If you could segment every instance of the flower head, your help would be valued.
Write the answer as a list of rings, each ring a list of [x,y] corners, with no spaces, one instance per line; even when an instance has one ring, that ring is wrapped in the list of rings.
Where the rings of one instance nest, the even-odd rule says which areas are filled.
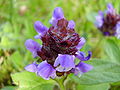
[[[118,23],[120,22],[120,15],[116,13],[115,9],[113,8],[112,4],[108,4],[107,6],[107,10],[105,12],[99,11],[99,13],[97,17],[96,15],[96,20],[95,24],[98,29],[104,34],[102,35],[109,36],[117,36],[118,38],[119,34],[117,30],[119,29]]]
[[[41,39],[42,41],[42,46],[39,45],[39,44],[32,40],[27,40],[25,44],[27,49],[31,51],[32,53],[35,52],[36,54],[36,56],[40,57],[42,60],[43,61],[39,64],[34,63],[27,66],[24,68],[28,71],[37,73],[37,74],[45,79],[54,78],[57,76],[62,76],[71,73],[75,73],[76,75],[76,70],[79,72],[84,72],[84,73],[92,69],[92,68],[88,66],[91,66],[82,62],[81,61],[85,61],[89,60],[91,56],[91,52],[87,52],[89,53],[88,56],[85,56],[84,52],[82,52],[78,51],[82,48],[85,43],[86,42],[84,38],[79,36],[75,31],[74,26],[75,28],[75,22],[72,20],[69,21],[65,19],[62,9],[60,7],[56,7],[53,13],[53,15],[50,21],[50,24],[52,24],[50,28],[48,28],[41,23],[40,21],[36,21],[34,25],[34,27],[36,30],[38,34],[38,35],[35,36],[36,39]],[[75,62],[75,57],[81,60],[80,64],[76,65]]]

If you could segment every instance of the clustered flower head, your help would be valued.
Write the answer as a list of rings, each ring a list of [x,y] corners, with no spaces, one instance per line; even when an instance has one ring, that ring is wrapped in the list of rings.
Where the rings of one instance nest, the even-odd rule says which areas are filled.
[[[79,36],[75,31],[74,26],[75,28],[75,24],[73,20],[68,21],[64,16],[62,9],[60,7],[56,7],[54,10],[53,15],[50,21],[51,26],[52,27],[48,28],[41,23],[40,21],[36,21],[34,25],[35,30],[37,31],[38,35],[35,36],[36,39],[38,39],[42,40],[42,45],[38,44],[38,43],[31,39],[28,39],[25,43],[26,48],[33,54],[33,57],[41,57],[39,58],[43,61],[39,63],[40,62],[34,62],[26,66],[25,69],[30,72],[34,72],[39,76],[47,80],[50,78],[53,78],[62,76],[67,75],[71,73],[73,73],[76,75],[80,75],[89,71],[93,68],[92,66],[83,62],[89,60],[91,56],[91,52],[89,50],[88,52],[88,56],[85,56],[85,53],[81,51],[80,50],[86,42],[84,38]],[[75,58],[77,58],[79,59],[79,63],[76,64],[75,62]]]
[[[109,36],[117,36],[115,37],[120,38],[120,15],[115,12],[117,11],[113,8],[112,4],[108,4],[107,6],[107,10],[105,12],[99,11],[99,15],[97,17],[96,15],[96,20],[95,24],[98,29],[104,34],[102,35]]]

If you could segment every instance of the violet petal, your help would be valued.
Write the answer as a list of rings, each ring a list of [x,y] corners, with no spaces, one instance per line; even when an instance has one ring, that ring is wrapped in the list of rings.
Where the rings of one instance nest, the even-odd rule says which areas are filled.
[[[74,62],[75,56],[73,55],[65,55],[59,54],[55,61],[54,66],[58,68],[56,68],[56,70],[61,72],[65,71],[69,71],[71,69],[75,67],[75,63]],[[61,64],[60,65],[60,66],[57,65]],[[59,67],[57,67],[57,66],[58,66]]]
[[[81,37],[80,40],[80,41],[76,47],[78,50],[82,48],[86,41],[85,38]]]
[[[49,80],[51,76],[52,77],[55,76],[56,71],[55,70],[51,65],[46,62],[48,61],[44,61],[40,63],[37,68],[38,70],[37,71],[37,75],[38,75],[47,80]]]
[[[107,6],[107,13],[109,13],[113,14],[115,11],[111,3],[110,2]]]
[[[34,25],[35,30],[40,34],[38,35],[42,36],[47,32],[48,28],[41,23],[40,21],[36,21],[34,24]]]
[[[83,73],[85,73],[93,69],[93,66],[85,63],[84,62],[80,62],[77,66],[76,64],[76,68],[82,72]]]
[[[116,32],[115,36],[119,39],[120,39],[120,22],[118,22],[116,26]]]
[[[54,9],[53,16],[55,19],[59,19],[64,18],[64,14],[62,10],[62,8],[58,7],[57,7]]]
[[[64,19],[64,14],[62,10],[62,8],[58,7],[56,7],[53,12],[53,15],[51,19],[49,20],[50,24],[52,24],[54,26],[57,24],[58,20],[62,19],[63,17]]]
[[[96,27],[100,28],[102,26],[104,21],[103,22],[104,15],[102,11],[99,11],[99,14],[100,15],[96,16],[96,22],[95,23]]]
[[[82,61],[86,61],[90,59],[92,55],[92,52],[88,51],[88,56],[85,56],[85,53],[80,51],[79,51],[76,53],[76,57]]]
[[[41,35],[37,34],[39,35],[34,36],[35,39],[41,39]]]
[[[29,40],[26,40],[25,45],[28,50],[33,53],[33,56],[36,56],[36,52],[41,50],[41,48],[42,46],[38,44],[38,43],[31,39],[27,39]]]
[[[26,66],[25,69],[26,70],[30,72],[36,72],[37,70],[37,66],[36,62],[33,62],[33,63]]]
[[[62,67],[75,67],[74,60],[75,59],[74,55],[70,55],[64,54],[66,55],[59,54],[55,61],[54,65],[55,67],[60,64]]]
[[[68,28],[73,29],[74,29],[75,25],[75,22],[72,20],[70,20],[68,24]]]

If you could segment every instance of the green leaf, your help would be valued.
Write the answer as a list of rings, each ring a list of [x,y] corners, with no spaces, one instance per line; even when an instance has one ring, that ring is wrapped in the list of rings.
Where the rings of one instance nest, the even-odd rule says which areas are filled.
[[[53,88],[53,86],[55,82],[52,80],[45,80],[41,78],[41,77],[36,75],[35,73],[24,71],[25,72],[16,73],[11,75],[12,77],[12,79],[17,86],[18,84],[19,88],[16,90],[52,90]]]
[[[17,70],[23,69],[23,68],[25,65],[23,61],[23,58],[18,51],[17,51],[13,53],[10,58],[14,66]]]
[[[120,80],[119,82],[111,83],[111,90],[120,90]]]
[[[110,85],[116,86],[120,86],[120,81],[118,82],[113,83]]]
[[[77,85],[76,90],[109,90],[110,86],[110,85],[106,83],[107,84],[103,84],[93,85]]]
[[[16,90],[16,86],[7,86],[1,89],[2,90]]]
[[[109,40],[109,38],[105,43],[104,48],[107,55],[112,62],[116,62],[117,64],[119,62],[120,64],[120,49],[117,45],[113,40]]]
[[[94,69],[84,74],[79,78],[77,76],[71,75],[70,74],[70,78],[74,80],[76,82],[80,84],[90,84],[88,85],[94,84],[109,83],[120,81],[120,76],[119,78],[120,74],[120,64],[118,63],[110,62],[112,61],[97,59],[99,60],[90,60],[92,61],[88,63],[92,65],[93,65],[94,68],[92,68]]]

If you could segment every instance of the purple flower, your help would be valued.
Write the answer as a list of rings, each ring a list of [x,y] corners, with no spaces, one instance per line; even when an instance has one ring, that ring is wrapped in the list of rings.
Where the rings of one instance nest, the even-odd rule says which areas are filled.
[[[97,15],[96,18],[96,22],[95,23],[96,27],[100,28],[103,24],[104,23],[103,19],[104,21],[104,15],[102,11],[99,11],[98,17]]]
[[[36,72],[37,70],[38,63],[37,65],[36,62],[33,62],[33,63],[26,66],[25,69],[26,70],[30,72]]]
[[[93,66],[90,65],[83,62],[80,62],[79,65],[78,63],[74,69],[72,69],[72,72],[76,75],[80,77],[82,74],[87,72],[93,69]]]
[[[34,37],[37,39],[41,39],[42,36],[47,32],[48,28],[41,23],[40,21],[36,21],[34,24],[34,27],[35,29],[38,33],[39,34]]]
[[[34,57],[38,56],[37,53],[37,51],[41,51],[41,48],[42,46],[38,44],[38,43],[31,39],[27,39],[29,40],[26,40],[25,45],[27,49],[31,52],[32,52],[33,56]]]
[[[76,47],[78,50],[82,48],[86,41],[82,36],[80,39],[80,41]]]
[[[110,2],[107,6],[107,10],[106,13],[111,14],[115,14],[115,10]]]
[[[60,19],[64,18],[64,15],[62,9],[63,8],[57,7],[54,9],[53,16],[55,19]]]
[[[68,71],[71,70],[72,68],[75,68],[75,63],[74,63],[75,56],[74,55],[66,55],[65,53],[64,55],[59,54],[54,63],[54,67],[58,66],[56,69],[58,71],[60,72]],[[58,65],[59,65],[59,66]]]
[[[115,36],[119,39],[120,39],[120,22],[118,22],[116,26],[116,32]]]
[[[53,15],[50,21],[49,20],[50,24],[52,24],[54,26],[57,24],[58,20],[62,19],[63,17],[64,19],[64,15],[62,9],[63,8],[57,7],[54,9]]]
[[[38,34],[38,35],[34,37],[42,40],[42,46],[40,45],[36,42],[30,39],[25,42],[25,45],[27,49],[31,51],[34,55],[34,56],[38,56],[43,61],[39,64],[36,64],[34,63],[27,66],[24,68],[28,71],[37,73],[37,75],[47,80],[50,78],[55,78],[56,76],[61,77],[59,76],[67,75],[71,73],[75,73],[82,72],[84,73],[92,69],[91,67],[90,69],[90,65],[80,62],[89,60],[91,56],[91,52],[89,50],[88,55],[87,57],[84,53],[84,52],[79,51],[84,45],[86,41],[84,38],[79,36],[78,33],[75,32],[75,22],[72,20],[69,21],[65,19],[62,9],[60,7],[56,7],[53,13],[52,19],[50,21],[51,26],[49,29],[45,26],[39,21],[36,21],[34,25],[35,28]],[[80,60],[78,65],[75,64],[75,57],[79,59]]]
[[[98,16],[96,16],[96,20],[95,24],[98,29],[104,34],[102,35],[109,36],[119,36],[120,34],[118,33],[118,29],[117,25],[120,21],[120,15],[116,13],[115,9],[113,8],[112,4],[108,4],[107,7],[107,9],[104,13],[101,11],[100,10]]]
[[[26,70],[30,72],[34,72],[38,74],[36,75],[38,75],[47,80],[48,80],[51,78],[49,77],[54,78],[56,77],[56,70],[49,64],[45,61],[41,62],[40,64],[36,64],[36,62],[33,62],[33,63],[26,66],[25,69]]]
[[[38,75],[47,80],[49,80],[50,77],[55,78],[56,74],[56,70],[49,64],[48,65],[47,61],[44,61],[40,63],[37,68],[37,75]]]
[[[80,51],[79,51],[77,52],[76,53],[76,57],[82,61],[86,61],[90,59],[92,54],[89,50],[88,52],[88,56],[85,56],[85,53]]]
[[[68,22],[68,28],[73,29],[74,29],[75,25],[75,22],[72,20]]]

